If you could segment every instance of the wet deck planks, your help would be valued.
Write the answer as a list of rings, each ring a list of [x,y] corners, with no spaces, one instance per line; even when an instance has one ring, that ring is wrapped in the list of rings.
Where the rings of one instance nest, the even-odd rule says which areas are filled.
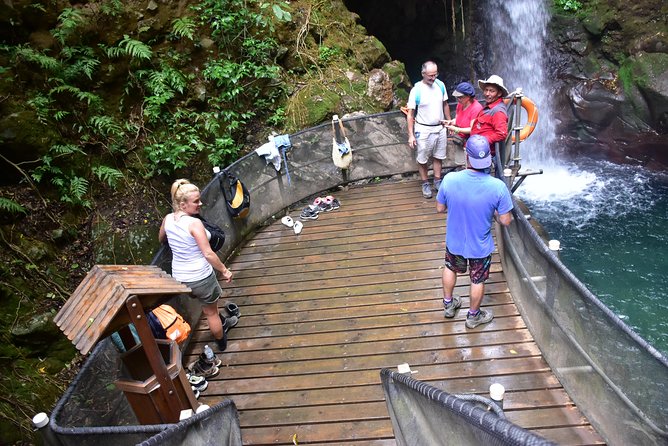
[[[278,221],[257,232],[227,265],[236,273],[232,284],[224,286],[227,297],[241,307],[242,316],[238,326],[231,331],[220,374],[212,380],[199,400],[210,405],[230,397],[238,407],[244,445],[291,445],[295,433],[300,444],[394,445],[393,433],[380,382],[379,369],[407,362],[418,372],[414,377],[451,393],[476,393],[486,395],[491,382],[501,382],[507,390],[504,408],[508,419],[562,445],[603,444],[601,439],[566,394],[543,359],[510,296],[497,255],[494,260],[483,306],[492,308],[496,317],[490,324],[468,331],[463,324],[468,300],[468,279],[460,276],[456,292],[463,297],[463,306],[454,319],[443,319],[441,281],[444,247],[445,217],[435,212],[435,201],[423,199],[417,181],[371,183],[336,193],[342,208],[321,215],[318,220],[304,222],[303,232],[298,236]],[[202,320],[184,362],[193,361],[211,336]],[[298,208],[290,214],[297,219]]]

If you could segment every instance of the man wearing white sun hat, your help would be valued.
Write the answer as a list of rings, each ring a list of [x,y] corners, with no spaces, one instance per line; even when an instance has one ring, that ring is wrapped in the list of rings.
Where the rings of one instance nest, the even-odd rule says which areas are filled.
[[[492,75],[487,79],[478,81],[479,86],[482,91],[486,101],[486,105],[476,118],[472,121],[471,130],[471,135],[479,134],[485,137],[490,145],[492,157],[495,155],[494,143],[505,141],[508,133],[508,117],[505,103],[503,101],[503,97],[509,94],[502,78],[497,75]]]

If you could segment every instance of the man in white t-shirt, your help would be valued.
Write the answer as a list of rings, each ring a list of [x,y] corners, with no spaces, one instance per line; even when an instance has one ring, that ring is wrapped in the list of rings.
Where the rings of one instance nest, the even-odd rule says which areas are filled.
[[[447,131],[444,127],[445,120],[451,119],[448,103],[448,96],[444,83],[437,79],[438,73],[437,65],[432,61],[428,61],[423,64],[421,69],[422,79],[411,89],[407,104],[408,144],[411,149],[416,149],[416,159],[418,166],[418,171],[422,180],[422,193],[425,198],[432,198],[432,192],[428,177],[428,165],[432,159],[434,176],[433,187],[437,191],[441,182],[442,160],[446,158]]]

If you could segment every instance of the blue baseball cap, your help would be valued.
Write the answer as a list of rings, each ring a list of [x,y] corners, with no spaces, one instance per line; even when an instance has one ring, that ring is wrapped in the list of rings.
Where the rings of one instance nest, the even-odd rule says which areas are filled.
[[[468,156],[469,164],[476,169],[484,169],[490,167],[491,163],[490,144],[484,136],[477,134],[478,135],[473,135],[466,141],[466,152]]]
[[[461,82],[463,83],[458,84],[453,94],[454,97],[469,96],[473,97],[474,95],[475,97],[475,92],[474,88],[471,83],[465,82]]]

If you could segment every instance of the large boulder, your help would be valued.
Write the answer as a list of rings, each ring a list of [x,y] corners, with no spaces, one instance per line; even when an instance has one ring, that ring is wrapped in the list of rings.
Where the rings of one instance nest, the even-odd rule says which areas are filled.
[[[388,74],[380,69],[374,69],[369,73],[367,87],[367,95],[380,104],[383,109],[389,110],[393,103],[393,85]]]

